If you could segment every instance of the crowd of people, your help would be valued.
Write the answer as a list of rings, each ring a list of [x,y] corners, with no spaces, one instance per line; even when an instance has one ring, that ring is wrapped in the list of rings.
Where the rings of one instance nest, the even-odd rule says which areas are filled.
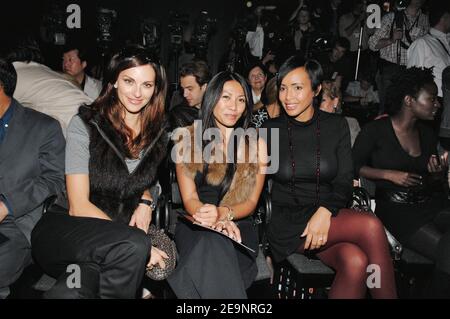
[[[178,220],[174,236],[178,254],[176,268],[166,280],[177,298],[244,298],[257,275],[258,231],[252,217],[267,182],[271,181],[272,217],[265,230],[269,247],[267,255],[274,265],[297,253],[316,257],[336,272],[327,298],[366,298],[368,291],[372,298],[394,299],[398,297],[393,263],[384,226],[404,245],[433,261],[434,265],[424,297],[450,298],[450,210],[448,168],[449,122],[450,6],[432,2],[422,11],[423,0],[412,0],[405,10],[384,14],[380,29],[367,30],[364,1],[354,0],[348,14],[339,12],[341,1],[333,0],[321,11],[302,0],[292,14],[294,55],[277,64],[273,54],[263,55],[264,49],[255,37],[249,43],[258,54],[241,75],[233,70],[221,70],[213,75],[206,61],[196,60],[183,64],[179,69],[180,91],[169,96],[166,69],[148,49],[136,44],[126,45],[112,56],[100,80],[89,75],[86,51],[79,43],[65,46],[60,73],[45,66],[37,41],[28,38],[17,42],[0,59],[0,275],[0,298],[8,298],[11,286],[33,261],[57,282],[43,296],[47,298],[139,298],[146,269],[164,268],[169,254],[154,245],[148,232],[161,192],[167,190],[159,184],[170,173],[160,167],[173,165],[186,217]],[[360,178],[375,182],[376,215],[349,209],[353,188]],[[311,36],[326,26],[334,36],[332,49],[311,57]],[[368,111],[367,105],[377,105],[378,119],[361,121],[345,113],[344,104]],[[67,286],[68,265],[79,265],[81,285],[75,288]],[[367,287],[367,266],[376,264],[380,270],[380,285]],[[352,82],[352,56],[361,56],[362,68]],[[44,201],[53,195],[58,198],[43,215]],[[251,249],[245,249],[217,232],[221,232]],[[371,69],[376,50],[378,67]],[[275,173],[267,168],[276,161]],[[316,24],[326,16],[327,24]],[[191,219],[205,227],[193,226]],[[401,14],[402,25],[396,24]]]

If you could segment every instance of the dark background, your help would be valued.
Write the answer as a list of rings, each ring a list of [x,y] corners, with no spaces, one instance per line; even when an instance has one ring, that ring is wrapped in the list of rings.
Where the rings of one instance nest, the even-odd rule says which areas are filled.
[[[182,15],[188,15],[189,25],[185,25],[185,35],[189,38],[189,33],[201,11],[206,10],[211,18],[216,19],[216,31],[209,41],[208,60],[213,72],[217,71],[221,57],[227,52],[230,32],[238,16],[244,16],[250,12],[246,5],[247,0],[191,0],[187,1],[165,0],[95,0],[91,1],[75,0],[38,0],[34,1],[12,0],[7,7],[2,8],[0,23],[0,35],[5,45],[21,34],[32,34],[39,38],[43,17],[46,13],[52,12],[52,8],[56,5],[63,10],[64,24],[70,13],[65,12],[68,5],[72,3],[80,5],[81,9],[81,29],[64,29],[68,37],[81,39],[88,48],[93,57],[99,58],[97,36],[97,8],[102,7],[114,9],[118,14],[113,31],[113,43],[114,49],[120,48],[125,42],[139,42],[142,38],[140,31],[140,22],[145,18],[153,18],[159,21],[161,34],[160,58],[164,65],[170,69],[174,68],[172,49],[170,45],[170,34],[168,26],[170,22],[170,11],[176,11]],[[286,23],[289,16],[298,4],[298,0],[257,0],[252,2],[254,8],[259,5],[276,5],[278,14]],[[43,48],[46,58],[45,64],[55,69],[60,68],[61,52],[61,47],[53,44],[44,44]],[[169,71],[169,78],[174,72]]]

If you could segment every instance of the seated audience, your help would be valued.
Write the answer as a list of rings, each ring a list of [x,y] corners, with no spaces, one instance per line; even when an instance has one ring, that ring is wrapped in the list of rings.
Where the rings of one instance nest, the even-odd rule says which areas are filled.
[[[73,77],[87,96],[94,100],[98,97],[101,91],[102,87],[102,82],[86,74],[86,69],[88,65],[87,54],[86,50],[79,45],[73,45],[68,45],[64,48],[63,55],[63,59],[62,66],[63,72]]]
[[[65,135],[68,124],[73,115],[77,113],[79,106],[85,103],[90,103],[93,101],[86,94],[62,75],[52,70],[43,64],[43,59],[38,45],[36,41],[31,39],[18,39],[18,44],[13,46],[6,58],[13,63],[17,73],[17,85],[14,94],[14,98],[23,105],[31,108],[56,118],[60,123]]]
[[[255,106],[261,101],[262,93],[265,87],[267,79],[267,71],[265,66],[262,63],[258,62],[251,65],[246,73],[247,77],[247,81],[250,86],[252,95],[253,102],[253,106]]]
[[[342,96],[340,91],[334,82],[326,81],[322,82],[320,110],[330,113],[341,113],[341,100]],[[360,131],[360,127],[358,122],[356,118],[345,116],[345,118],[349,126],[350,131],[351,143],[352,147],[356,138],[356,137]]]
[[[277,97],[276,78],[272,78],[272,79],[268,81],[266,86],[262,94],[261,107],[255,110],[255,107],[252,115],[251,124],[253,127],[258,128],[267,120],[279,116],[280,112],[280,108],[278,104]]]
[[[172,129],[188,126],[193,124],[194,120],[199,119],[200,108],[205,91],[211,76],[208,65],[203,61],[197,61],[184,64],[181,68],[180,73],[180,84],[184,100],[181,104],[177,105],[172,109],[170,110],[169,119]]]

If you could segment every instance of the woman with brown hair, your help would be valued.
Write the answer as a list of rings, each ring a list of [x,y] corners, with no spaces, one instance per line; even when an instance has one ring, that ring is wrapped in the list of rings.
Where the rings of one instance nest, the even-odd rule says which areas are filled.
[[[50,298],[134,298],[141,282],[146,266],[151,267],[157,264],[164,268],[165,253],[151,245],[148,231],[156,193],[150,191],[156,183],[156,170],[166,151],[167,138],[164,121],[164,103],[166,91],[166,80],[164,71],[160,64],[152,60],[146,49],[136,46],[130,46],[113,56],[105,73],[105,84],[99,97],[89,106],[81,106],[78,115],[74,116],[68,128],[66,151],[66,181],[69,210],[52,209],[44,215],[32,233],[32,246],[35,259],[46,273],[58,279],[57,284],[44,296]],[[79,285],[67,287],[69,269],[79,269]]]
[[[325,112],[332,113],[342,113],[341,105],[342,95],[339,89],[335,83],[331,81],[322,81],[322,87],[321,96],[320,109]],[[344,116],[349,126],[350,131],[351,143],[352,147],[357,136],[361,129],[358,122],[356,118]]]

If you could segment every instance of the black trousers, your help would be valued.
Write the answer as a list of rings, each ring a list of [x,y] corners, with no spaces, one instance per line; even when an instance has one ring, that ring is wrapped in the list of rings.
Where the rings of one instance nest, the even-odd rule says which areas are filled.
[[[8,215],[0,224],[0,234],[9,239],[1,244],[0,245],[0,300],[5,298],[10,294],[9,286],[20,277],[25,267],[31,263],[31,249],[30,244],[25,236],[15,223],[14,218]]]
[[[437,214],[433,221],[423,226],[414,234],[410,238],[406,244],[406,246],[422,254],[435,262],[435,269],[429,289],[427,297],[440,298],[450,298],[450,207]]]
[[[81,298],[135,298],[144,274],[146,263],[149,257],[151,246],[150,238],[142,231],[124,224],[94,218],[78,217],[73,217],[63,213],[47,212],[33,230],[31,239],[33,256],[37,262],[48,275],[58,279],[54,287],[43,296],[47,298],[62,298],[66,299]],[[75,277],[78,270],[79,278]]]
[[[436,262],[436,266],[443,271],[448,273],[450,276],[450,207],[438,213],[431,223],[429,223],[421,227],[417,232],[412,235],[406,244],[406,246],[415,250]]]

